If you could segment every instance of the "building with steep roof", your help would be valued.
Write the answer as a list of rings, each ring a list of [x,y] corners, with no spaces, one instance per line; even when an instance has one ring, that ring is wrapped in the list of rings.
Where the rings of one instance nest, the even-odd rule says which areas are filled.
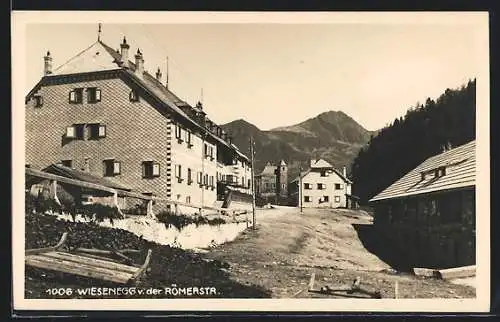
[[[475,264],[475,153],[476,147],[475,140],[431,157],[426,160],[375,196],[370,201],[375,209],[374,226],[382,232],[378,235],[390,238],[386,243],[398,246],[396,252],[406,254],[410,265],[441,268],[470,265]]]
[[[284,160],[275,163],[267,162],[263,170],[259,174],[255,175],[256,193],[257,196],[270,202],[277,202],[281,199],[287,198],[288,194],[288,166]]]
[[[160,68],[154,76],[144,70],[144,55],[138,48],[133,57],[134,61],[129,60],[130,46],[124,37],[119,50],[115,50],[99,40],[59,67],[52,69],[52,55],[49,51],[44,58],[44,75],[27,95],[25,101],[25,124],[26,162],[32,169],[42,169],[55,163],[103,177],[112,182],[129,187],[134,191],[195,205],[212,206],[231,188],[247,194],[251,192],[251,166],[247,157],[233,144],[230,136],[206,115],[200,102],[193,106],[176,96],[168,87],[168,78],[164,84]]]
[[[325,160],[319,159],[317,160],[311,160],[309,169],[302,173],[290,182],[289,190],[291,199],[293,200],[293,205],[306,208],[347,208],[353,207],[351,192],[352,182],[347,176],[346,166],[344,167],[342,173]]]

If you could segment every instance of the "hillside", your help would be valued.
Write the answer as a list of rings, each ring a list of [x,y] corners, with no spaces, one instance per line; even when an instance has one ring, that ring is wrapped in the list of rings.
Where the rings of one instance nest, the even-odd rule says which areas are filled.
[[[253,135],[255,142],[255,164],[257,174],[268,161],[275,162],[281,159],[285,160],[289,166],[289,176],[295,176],[298,172],[299,164],[305,166],[311,158],[323,158],[339,168],[345,165],[349,168],[352,161],[360,150],[370,139],[371,132],[365,129],[349,116],[340,111],[328,111],[295,125],[280,127],[267,131],[262,131],[252,124],[242,119],[236,120],[226,124],[222,125],[223,129],[232,135],[234,142],[244,154],[249,155],[249,138]]]

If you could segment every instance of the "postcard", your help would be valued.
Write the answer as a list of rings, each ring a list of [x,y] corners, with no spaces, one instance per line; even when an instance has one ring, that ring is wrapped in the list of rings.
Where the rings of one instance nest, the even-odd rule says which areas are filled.
[[[489,29],[487,12],[69,12],[12,12],[13,108],[13,293],[15,310],[265,311],[324,312],[484,312],[489,310]]]

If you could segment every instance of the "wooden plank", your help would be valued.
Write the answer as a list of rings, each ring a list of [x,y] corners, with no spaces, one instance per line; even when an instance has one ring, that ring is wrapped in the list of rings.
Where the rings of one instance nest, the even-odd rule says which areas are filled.
[[[85,253],[76,252],[72,252],[72,253],[86,257],[92,258],[100,260],[107,261],[120,264],[124,264],[122,262],[116,259],[109,258],[91,254]],[[141,266],[140,265],[132,264],[128,266],[132,266],[137,268]]]
[[[437,272],[435,269],[423,268],[413,268],[413,270],[414,274],[418,276],[429,277],[435,277],[437,276]]]
[[[149,265],[151,259],[152,251],[151,249],[148,249],[148,252],[145,261],[139,270],[132,276],[131,280],[135,281],[136,280],[145,272]]]
[[[83,263],[98,267],[106,268],[114,270],[121,271],[132,274],[136,272],[138,268],[118,263],[91,258],[84,256],[62,252],[50,252],[48,253],[44,253],[43,256],[65,260],[77,263]]]
[[[101,185],[64,177],[62,176],[56,175],[42,171],[34,170],[35,169],[25,168],[25,174],[33,176],[43,178],[51,180],[56,180],[65,183],[85,188],[106,191],[111,193],[115,193],[116,191],[115,189],[111,188]]]
[[[51,258],[40,255],[32,255],[25,257],[25,263],[28,265],[53,271],[57,271],[81,276],[94,278],[113,282],[122,284],[126,284],[131,278],[132,274],[125,273],[99,267],[95,267],[87,264],[73,262]]]
[[[459,278],[472,277],[476,275],[476,266],[474,265],[469,265],[471,266],[466,266],[454,268],[439,270],[438,269],[439,277],[442,279],[452,279]]]

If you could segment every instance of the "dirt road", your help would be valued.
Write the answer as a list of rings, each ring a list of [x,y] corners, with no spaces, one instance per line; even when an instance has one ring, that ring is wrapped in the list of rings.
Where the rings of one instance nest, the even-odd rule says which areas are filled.
[[[350,285],[356,277],[360,277],[362,288],[371,291],[379,291],[383,298],[394,298],[396,281],[398,282],[399,298],[475,298],[475,288],[463,285],[458,285],[439,280],[419,278],[409,274],[397,274],[385,263],[376,256],[365,249],[353,224],[371,224],[371,218],[358,211],[342,210],[319,210],[305,209],[301,215],[298,210],[291,208],[260,210],[257,215],[257,230],[245,230],[236,240],[213,249],[205,255],[210,258],[228,262],[230,278],[241,284],[255,284],[270,290],[273,298],[308,297],[326,297],[324,295],[307,292],[310,277],[313,272],[316,277],[315,288],[327,285]]]

